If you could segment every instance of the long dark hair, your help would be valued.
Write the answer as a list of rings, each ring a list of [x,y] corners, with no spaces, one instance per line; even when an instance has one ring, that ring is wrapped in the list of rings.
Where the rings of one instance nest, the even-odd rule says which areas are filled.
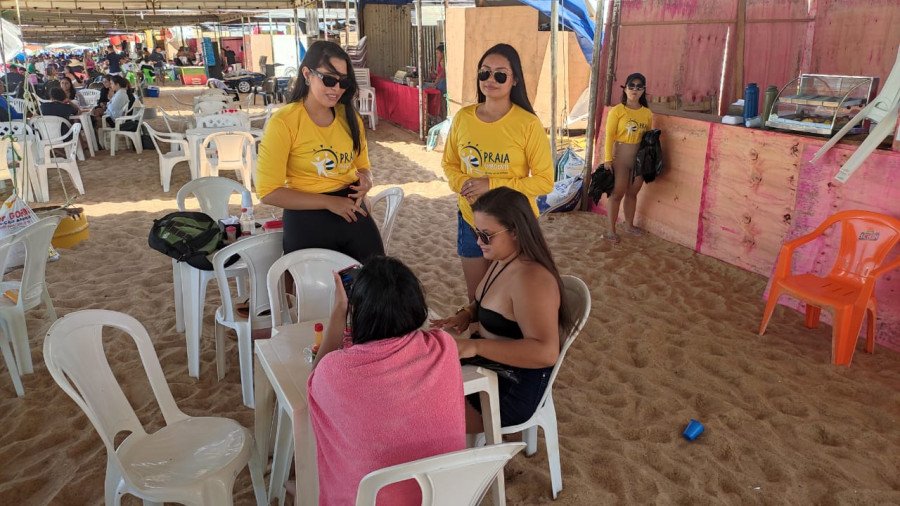
[[[310,87],[303,77],[302,69],[305,67],[314,70],[321,66],[325,67],[335,74],[340,74],[330,62],[330,58],[338,58],[345,61],[348,72],[347,77],[351,85],[345,90],[339,101],[343,104],[346,119],[353,142],[354,152],[359,153],[361,146],[361,137],[359,125],[359,116],[354,105],[354,99],[358,91],[358,87],[351,60],[345,51],[336,43],[329,41],[316,41],[309,48],[300,66],[295,84],[288,102],[302,101],[308,96]]]
[[[560,306],[558,316],[560,329],[568,329],[570,322],[570,316],[565,299],[565,292],[560,275],[536,217],[527,197],[521,193],[508,187],[498,187],[482,195],[472,206],[473,211],[484,213],[493,217],[507,230],[516,237],[519,248],[519,255],[525,259],[538,263],[548,270],[556,279],[560,295]]]
[[[484,61],[489,55],[496,54],[505,58],[509,61],[512,73],[512,78],[515,83],[511,89],[510,98],[511,102],[529,112],[535,114],[534,110],[527,95],[521,61],[517,51],[509,44],[502,43],[494,46],[487,50],[482,56],[478,64],[478,69],[480,69]],[[476,76],[477,103],[483,103],[487,100],[480,88],[479,82]]]
[[[75,87],[73,81],[68,77],[62,77],[58,79],[60,83],[66,80],[69,84],[69,88],[66,92],[67,98],[71,99],[75,99],[76,97]]]
[[[368,260],[356,277],[349,299],[349,314],[352,342],[356,344],[390,338],[401,337],[420,328],[427,319],[428,311],[423,288],[414,273],[398,259],[385,256],[377,256]]]

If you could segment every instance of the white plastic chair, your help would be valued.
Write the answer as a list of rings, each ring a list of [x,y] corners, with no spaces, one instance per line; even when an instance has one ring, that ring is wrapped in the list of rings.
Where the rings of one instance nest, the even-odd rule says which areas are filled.
[[[15,120],[8,122],[0,122],[0,137],[12,136],[24,141],[23,137],[27,136],[31,136],[33,132],[30,126],[25,121],[19,120]]]
[[[39,148],[46,152],[50,148],[56,148],[60,147],[58,143],[62,137],[63,126],[70,130],[72,123],[66,119],[55,116],[35,116],[29,120],[32,130],[38,134],[39,140],[38,144]],[[85,160],[83,149],[79,143],[76,143],[76,150],[77,158],[80,162]]]
[[[204,140],[199,151],[202,155],[201,162],[201,174],[213,176],[218,176],[221,170],[234,170],[246,189],[250,191],[252,184],[253,162],[253,148],[255,144],[255,140],[249,132],[217,132],[207,136]],[[211,144],[215,144],[216,157],[210,158],[207,154]]]
[[[360,115],[364,117],[368,117],[369,125],[372,130],[375,130],[377,125],[377,118],[375,102],[375,93],[373,89],[360,87],[357,100],[357,108]]]
[[[11,242],[12,247],[23,243],[25,251],[25,261],[20,281],[0,281],[0,293],[10,292],[17,294],[16,303],[4,296],[0,296],[0,328],[12,341],[19,370],[21,374],[31,374],[33,369],[30,346],[25,316],[25,311],[38,307],[43,303],[46,307],[46,319],[52,322],[56,320],[57,316],[47,288],[45,278],[46,266],[51,238],[60,220],[60,216],[52,216],[40,220],[13,234]]]
[[[169,134],[179,136],[183,139],[185,137],[183,133],[173,130],[173,124],[180,125],[180,130],[186,130],[190,121],[186,118],[178,117],[171,115],[160,106],[157,106],[157,112],[161,115],[163,119]]]
[[[201,116],[219,113],[226,109],[227,104],[223,100],[214,99],[212,100],[204,100],[197,102],[194,108],[194,112],[195,116]]]
[[[25,114],[30,111],[33,112],[33,108],[29,108],[27,101],[23,98],[8,98],[7,100],[10,106],[17,112],[21,114]]]
[[[24,390],[20,375],[19,368],[16,363],[16,358],[10,346],[13,341],[10,334],[5,331],[0,333],[0,347],[6,366],[8,370],[17,396],[20,397],[24,396]],[[5,265],[8,255],[13,246],[12,235],[0,240],[0,266]]]
[[[36,171],[32,153],[25,158],[26,144],[17,137],[0,137],[0,189],[6,189],[5,180],[12,180],[15,175],[15,184],[18,197],[30,202],[36,201],[33,189],[33,184],[39,184],[39,178]],[[14,152],[18,166],[14,172],[9,163],[14,160]]]
[[[404,193],[403,189],[399,187],[392,187],[386,189],[374,196],[370,198],[369,208],[370,212],[383,200],[386,204],[386,209],[385,209],[382,223],[380,227],[380,231],[385,250],[387,251],[397,212],[402,204]]]
[[[274,104],[268,104],[262,113],[249,115],[248,117],[250,128],[250,132],[258,142],[260,141],[267,125],[272,115]],[[262,125],[259,127],[253,127],[253,122],[262,121]]]
[[[179,409],[169,388],[147,331],[137,320],[123,313],[94,309],[70,313],[52,325],[44,342],[44,358],[49,372],[59,386],[83,411],[97,431],[107,451],[105,486],[105,502],[107,506],[120,505],[123,494],[131,494],[143,500],[145,505],[172,502],[193,505],[231,505],[234,479],[248,463],[257,504],[265,504],[263,465],[250,431],[228,418],[188,416]],[[103,327],[124,331],[134,340],[152,390],[166,425],[150,435],[146,432],[113,373],[103,347]],[[123,432],[128,434],[116,447],[116,437]],[[133,369],[126,377],[135,374]]]
[[[101,94],[100,90],[89,89],[84,87],[76,92],[80,100],[80,104],[86,107],[94,107],[98,104]]]
[[[99,129],[99,137],[102,144],[110,149],[110,156],[115,156],[118,136],[122,136],[131,141],[134,146],[135,150],[138,154],[142,153],[141,126],[143,124],[144,108],[136,99],[131,113],[115,119],[113,128],[105,127]],[[133,131],[122,130],[122,125],[129,121],[137,121],[137,128]],[[107,116],[104,115],[102,121],[105,126]]]
[[[530,419],[520,425],[502,427],[501,433],[505,435],[523,432],[523,441],[527,444],[526,455],[530,456],[537,452],[537,428],[541,427],[544,432],[550,470],[552,493],[554,500],[562,489],[562,483],[557,420],[552,394],[552,388],[566,354],[587,321],[591,308],[591,298],[589,290],[583,281],[576,277],[564,275],[562,279],[565,292],[564,296],[575,320],[565,339],[557,360],[554,366],[545,391],[535,412]],[[484,436],[482,432],[477,439],[479,444],[483,444]]]
[[[486,492],[496,476],[501,472],[508,461],[525,447],[524,443],[515,442],[468,449],[427,458],[374,471],[366,475],[360,482],[356,499],[356,506],[375,506],[379,490],[389,485],[413,478],[418,484],[422,492],[422,506],[475,506],[480,504]]]
[[[228,113],[221,112],[205,115],[196,115],[197,128],[223,128],[250,129],[250,120],[249,115],[245,112],[232,112]]]
[[[144,123],[143,127],[150,136],[159,157],[159,171],[161,184],[164,192],[168,193],[170,189],[171,174],[175,165],[181,162],[189,162],[190,158],[188,143],[182,135],[161,133],[152,128],[149,124]],[[169,145],[169,150],[164,152],[160,143]],[[195,174],[191,173],[191,178],[195,179]]]
[[[203,326],[203,312],[208,281],[215,278],[214,272],[194,268],[185,263],[180,263],[172,259],[176,321],[176,331],[185,332],[185,322],[184,307],[185,295],[182,288],[182,269],[186,269],[190,280],[188,301],[197,319],[197,339],[187,341],[188,368],[190,376],[199,378],[199,342]],[[216,177],[201,177],[188,182],[178,192],[175,198],[180,211],[186,211],[185,201],[188,196],[193,195],[197,198],[201,211],[216,220],[229,217],[228,204],[232,193],[240,193],[245,190],[239,183],[231,179]],[[229,277],[239,277],[246,274],[242,261],[229,267]],[[239,296],[243,293],[239,288]],[[241,286],[240,279],[237,286]]]
[[[80,147],[79,137],[81,130],[81,123],[72,126],[66,135],[58,138],[45,140],[42,144],[43,152],[38,151],[33,158],[33,166],[38,178],[39,190],[35,189],[35,196],[38,201],[45,202],[49,201],[49,183],[48,170],[53,169],[61,169],[68,173],[79,194],[83,195],[85,191],[78,166],[77,159],[77,151]],[[63,149],[63,156],[59,157],[54,154],[55,149]]]
[[[355,259],[338,252],[325,249],[312,248],[295,251],[281,257],[274,262],[267,275],[267,286],[273,334],[277,331],[277,327],[294,322],[315,320],[328,321],[331,314],[335,289],[333,273],[350,266],[360,264]],[[280,405],[276,408],[275,435],[276,454],[282,457],[293,454],[294,441],[292,431],[288,429],[290,416],[284,412],[285,407]],[[269,501],[277,498],[279,504],[283,504],[285,491],[284,484],[288,476],[291,460],[286,458],[273,460],[269,488]],[[294,281],[297,315],[296,320],[292,317],[285,292],[284,275],[288,271]]]
[[[266,285],[268,272],[272,265],[283,253],[283,233],[279,231],[244,238],[216,252],[212,260],[215,275],[223,304],[216,310],[215,322],[216,355],[218,379],[223,379],[227,369],[224,353],[224,327],[233,329],[237,335],[243,402],[247,407],[254,408],[252,331],[254,327],[268,327],[267,316],[261,318],[260,314],[269,309],[268,293]],[[249,297],[248,301],[249,319],[238,316],[227,279],[230,273],[224,264],[235,255],[244,261],[249,277]]]

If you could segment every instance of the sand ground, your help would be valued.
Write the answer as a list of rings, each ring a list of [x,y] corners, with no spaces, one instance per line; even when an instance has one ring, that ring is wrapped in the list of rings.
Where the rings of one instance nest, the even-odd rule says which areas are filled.
[[[851,368],[830,366],[830,327],[804,330],[800,314],[779,307],[765,337],[756,336],[766,279],[651,236],[625,237],[618,247],[597,239],[606,219],[592,213],[569,213],[542,222],[562,273],[581,277],[591,289],[594,309],[585,329],[571,349],[554,388],[559,424],[564,489],[555,504],[900,504],[900,354],[879,348],[870,356],[859,347]],[[148,248],[146,240],[153,219],[176,209],[175,191],[188,180],[187,164],[177,166],[168,195],[160,189],[155,152],[125,151],[111,159],[105,151],[79,165],[87,193],[76,201],[89,216],[91,239],[61,253],[61,259],[46,268],[50,292],[59,315],[86,308],[103,308],[130,313],[147,327],[177,403],[187,414],[229,416],[250,428],[254,413],[242,405],[235,341],[228,341],[229,374],[219,383],[214,372],[213,313],[218,297],[214,282],[208,291],[199,380],[187,376],[184,336],[175,330],[170,259]],[[17,399],[4,367],[0,374],[0,505],[102,504],[106,451],[89,421],[51,379],[42,360],[43,336],[50,326],[41,308],[26,314],[36,372],[23,378],[27,396]],[[407,194],[388,251],[408,263],[424,282],[431,306],[444,313],[464,302],[465,288],[455,249],[455,201],[441,173],[439,153],[426,153],[414,135],[382,122],[376,132],[367,131],[377,187],[401,186]],[[163,424],[132,343],[114,332],[106,341],[110,364],[149,432]],[[551,504],[546,452],[542,445],[535,457],[516,456],[506,469],[509,504]],[[690,444],[679,433],[691,417],[703,421],[707,432]],[[235,485],[236,504],[252,504],[249,475],[245,470]],[[58,176],[51,174],[51,198],[59,204],[63,194]],[[70,194],[75,191],[66,176],[62,176]],[[166,97],[155,102],[178,106]]]

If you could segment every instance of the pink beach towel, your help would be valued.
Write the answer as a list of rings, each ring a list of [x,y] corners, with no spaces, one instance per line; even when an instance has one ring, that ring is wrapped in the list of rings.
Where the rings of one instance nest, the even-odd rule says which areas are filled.
[[[311,423],[317,442],[320,505],[354,505],[360,480],[369,472],[390,466],[465,448],[465,423],[463,387],[457,349],[452,337],[440,330],[426,332],[417,331],[402,337],[361,344],[335,351],[323,358],[308,379],[309,410]],[[378,505],[421,505],[421,491],[414,481],[408,480],[380,490]]]

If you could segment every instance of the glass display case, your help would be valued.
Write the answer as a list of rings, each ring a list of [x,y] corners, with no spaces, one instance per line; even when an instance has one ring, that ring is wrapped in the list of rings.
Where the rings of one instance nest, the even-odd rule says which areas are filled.
[[[842,127],[863,107],[875,97],[877,78],[872,77],[813,74],[802,74],[780,90],[765,124],[769,127],[825,135],[831,135]],[[867,120],[851,130],[851,133],[868,133],[869,124]]]

